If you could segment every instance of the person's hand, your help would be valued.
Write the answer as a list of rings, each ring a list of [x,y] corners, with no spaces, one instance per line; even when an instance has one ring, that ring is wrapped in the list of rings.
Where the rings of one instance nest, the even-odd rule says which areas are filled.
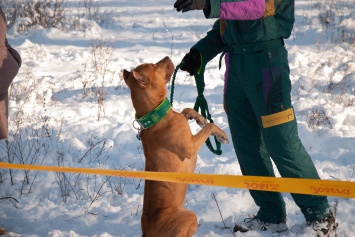
[[[186,12],[190,10],[202,10],[209,6],[208,0],[177,0],[174,5],[174,6],[177,10],[178,11]]]
[[[191,49],[190,52],[185,55],[182,60],[180,68],[181,70],[189,72],[190,75],[194,75],[195,71],[199,69],[201,66],[201,56],[199,51],[195,49]]]

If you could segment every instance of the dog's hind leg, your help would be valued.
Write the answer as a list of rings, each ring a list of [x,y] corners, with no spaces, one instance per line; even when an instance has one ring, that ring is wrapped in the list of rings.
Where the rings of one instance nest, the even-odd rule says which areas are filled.
[[[177,208],[168,208],[158,211],[152,219],[148,223],[145,233],[143,233],[143,237],[192,237],[195,233],[197,229],[198,225],[197,218],[194,212],[187,210],[183,208]]]

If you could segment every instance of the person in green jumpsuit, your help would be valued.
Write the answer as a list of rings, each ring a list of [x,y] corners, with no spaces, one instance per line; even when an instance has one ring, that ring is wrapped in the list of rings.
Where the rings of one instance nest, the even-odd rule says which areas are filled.
[[[197,42],[183,58],[180,68],[192,74],[220,53],[225,57],[226,70],[225,75],[224,104],[235,150],[243,175],[260,176],[275,176],[271,160],[272,159],[282,177],[295,178],[320,179],[316,169],[311,158],[305,149],[298,135],[296,119],[291,101],[291,90],[290,71],[287,52],[283,40],[289,38],[294,24],[294,0],[177,0],[174,5],[177,11],[202,10],[206,18],[218,18],[206,36]],[[245,219],[245,223],[236,225],[234,231],[244,232],[250,230],[280,232],[287,231],[285,203],[279,192],[260,191],[250,190],[251,195],[255,202],[260,208],[255,216]],[[308,226],[314,230],[316,236],[327,236],[336,228],[335,217],[328,204],[327,197],[311,195],[291,194],[304,216]]]

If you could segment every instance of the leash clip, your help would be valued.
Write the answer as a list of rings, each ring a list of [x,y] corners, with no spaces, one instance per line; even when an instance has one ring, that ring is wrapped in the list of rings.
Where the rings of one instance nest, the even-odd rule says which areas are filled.
[[[143,130],[144,129],[145,129],[141,122],[139,120],[135,119],[132,124],[133,128],[139,131]],[[138,127],[137,125],[138,123]]]
[[[141,132],[144,128],[140,122],[136,119],[132,122],[132,124],[133,128],[137,130],[137,133],[136,138],[140,141],[141,139],[141,135],[140,137]],[[138,127],[137,125],[136,123],[138,123]]]

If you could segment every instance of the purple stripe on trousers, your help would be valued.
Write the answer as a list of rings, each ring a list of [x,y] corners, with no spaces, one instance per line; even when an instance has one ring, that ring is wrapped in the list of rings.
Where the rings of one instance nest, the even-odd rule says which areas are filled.
[[[266,106],[268,100],[269,92],[272,87],[272,79],[271,77],[269,68],[264,68],[263,71],[263,86],[264,102]]]
[[[259,19],[263,16],[265,9],[265,0],[244,0],[246,1],[232,2],[222,2],[221,4],[221,8],[220,19],[229,20],[254,20]]]
[[[226,68],[224,82],[224,95],[226,95],[227,86],[228,82],[229,72],[230,65],[229,60],[229,53],[226,53],[225,56],[225,60]]]
[[[265,105],[267,104],[270,90],[273,86],[273,80],[280,80],[280,68],[278,67],[273,67],[272,70],[272,75],[269,68],[264,68],[263,71],[263,87],[264,101]],[[272,78],[273,77],[275,78]]]

